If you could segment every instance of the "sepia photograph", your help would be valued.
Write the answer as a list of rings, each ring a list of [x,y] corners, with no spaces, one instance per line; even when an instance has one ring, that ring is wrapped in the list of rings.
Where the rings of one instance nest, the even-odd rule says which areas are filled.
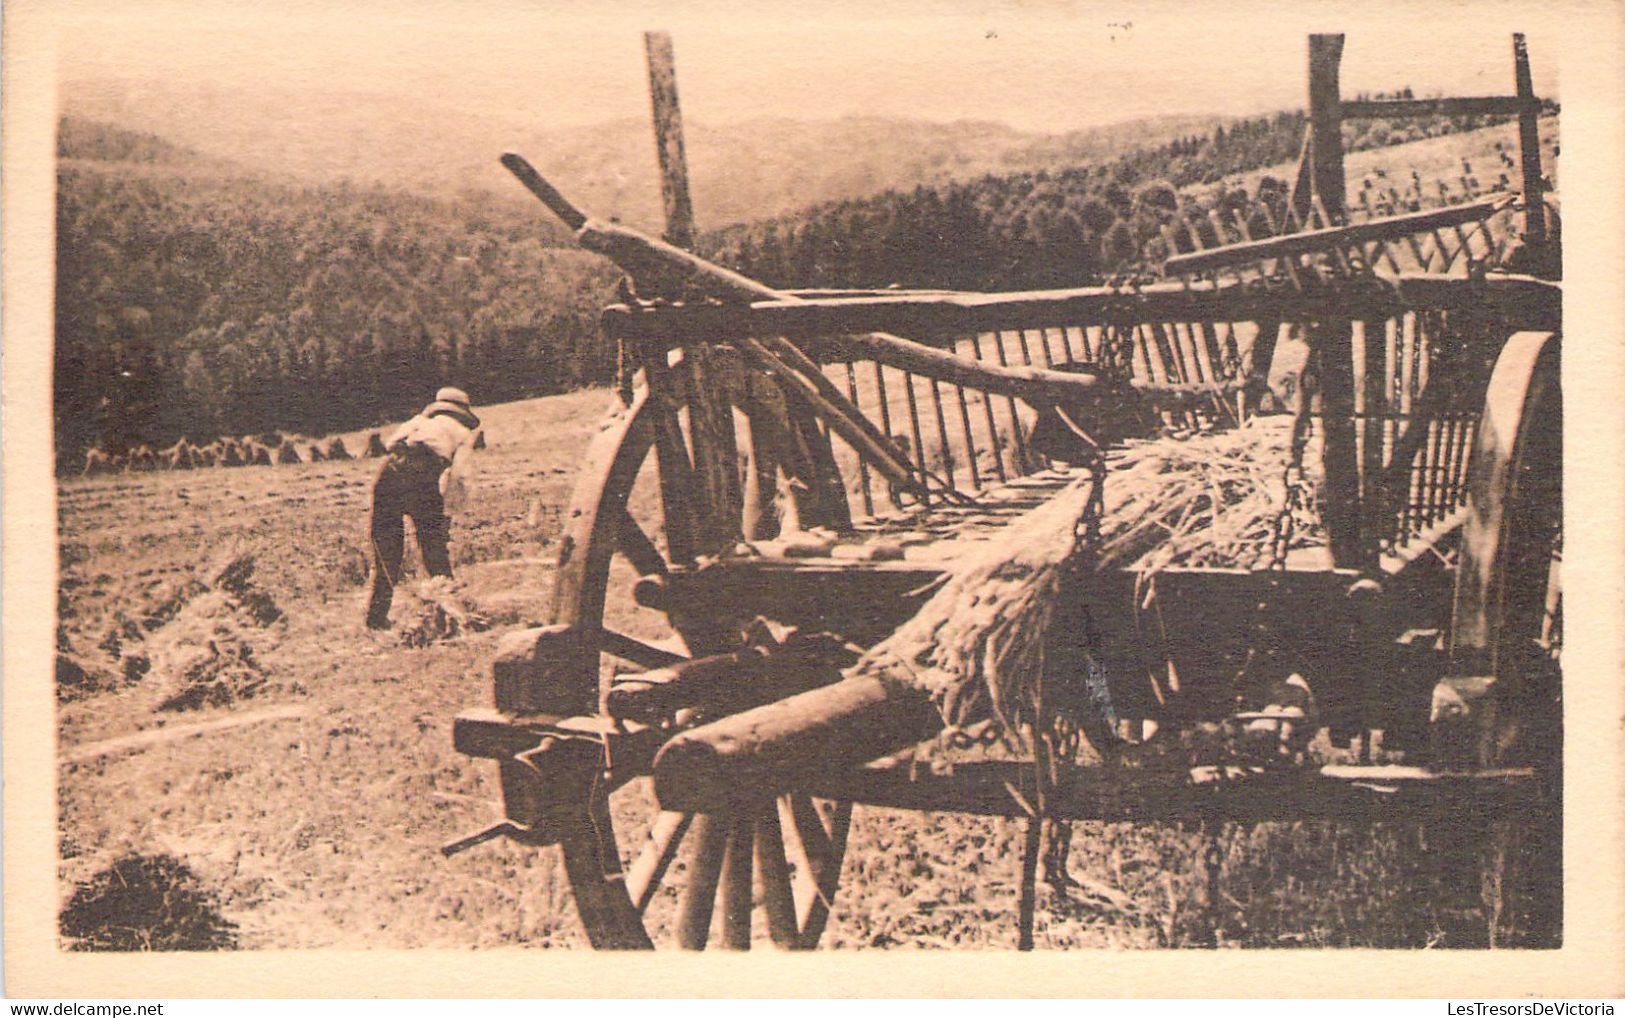
[[[1618,446],[1619,331],[1575,330],[1574,266],[1604,255],[1587,202],[1585,132],[1619,113],[1569,70],[1575,26],[1529,4],[1281,10],[1069,3],[741,9],[706,3],[617,8],[526,3],[227,4],[33,4],[7,22],[7,71],[28,76],[35,173],[18,178],[18,89],[8,77],[7,197],[37,179],[31,318],[7,316],[7,643],[27,610],[38,653],[7,655],[6,743],[36,763],[22,817],[7,757],[7,949],[17,947],[20,882],[51,965],[134,958],[445,950],[526,963],[635,949],[916,955],[1249,958],[1254,974],[1298,959],[1441,951],[1484,983],[1589,946],[1604,963],[1519,993],[1622,993],[1617,849],[1620,668],[1607,654],[1619,610],[1618,515],[1582,515],[1576,462]],[[17,453],[19,392],[43,438]],[[8,228],[8,311],[22,269]],[[1607,5],[1575,7],[1618,36]]]

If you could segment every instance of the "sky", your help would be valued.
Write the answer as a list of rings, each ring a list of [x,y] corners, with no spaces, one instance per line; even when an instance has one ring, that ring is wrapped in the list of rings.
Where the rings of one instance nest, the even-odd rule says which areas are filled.
[[[672,31],[684,115],[716,124],[759,117],[829,118],[867,114],[936,120],[994,120],[1028,131],[1054,132],[1163,113],[1249,113],[1304,106],[1306,33],[1344,30],[1343,94],[1409,85],[1420,94],[1506,94],[1512,90],[1510,32],[1528,31],[1537,93],[1556,95],[1555,55],[1545,48],[1529,7],[1482,2],[1337,5],[1318,3],[1187,4],[1066,2],[1062,0],[888,3],[835,0],[821,4],[700,0],[649,5],[523,0],[363,0],[357,3],[274,0],[248,5],[212,0],[81,1],[60,9],[57,60],[63,79],[126,77],[383,93],[565,126],[648,114],[641,30],[660,27]]]

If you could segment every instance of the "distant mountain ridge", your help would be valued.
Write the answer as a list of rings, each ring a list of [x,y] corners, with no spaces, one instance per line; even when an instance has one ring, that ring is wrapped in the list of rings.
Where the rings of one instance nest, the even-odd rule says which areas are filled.
[[[659,228],[661,212],[652,134],[646,118],[626,117],[583,127],[553,127],[517,114],[477,112],[379,94],[233,89],[203,84],[104,80],[65,81],[60,102],[62,113],[157,136],[167,143],[269,174],[326,183],[342,179],[448,197],[471,190],[521,197],[517,187],[496,162],[509,149],[523,152],[566,194],[591,213],[645,228]],[[715,126],[691,115],[686,120],[686,141],[697,221],[703,229],[766,218],[819,203],[928,184],[1097,161],[1179,137],[1204,134],[1234,118],[1217,116],[1166,116],[1056,134],[1031,133],[988,121],[929,122],[865,116],[823,121],[771,118]]]

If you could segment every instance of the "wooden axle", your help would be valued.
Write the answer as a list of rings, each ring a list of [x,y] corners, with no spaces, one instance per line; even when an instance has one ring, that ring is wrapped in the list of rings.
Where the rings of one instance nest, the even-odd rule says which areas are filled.
[[[706,811],[730,810],[759,804],[788,789],[804,787],[820,773],[854,760],[870,760],[931,737],[943,724],[927,693],[874,674],[864,674],[704,725],[674,737],[657,754],[653,769],[655,793],[664,810],[694,811],[702,802]]]
[[[747,648],[741,651],[690,660],[662,669],[638,673],[616,681],[606,695],[606,713],[620,721],[657,722],[684,708],[731,712],[775,700],[838,680],[840,664],[849,663],[853,655],[831,640],[808,640],[781,648]]]

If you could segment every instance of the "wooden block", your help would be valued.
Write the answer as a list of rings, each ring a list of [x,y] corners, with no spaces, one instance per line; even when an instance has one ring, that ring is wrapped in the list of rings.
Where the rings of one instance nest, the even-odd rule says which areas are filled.
[[[506,635],[498,644],[492,670],[495,704],[499,711],[523,714],[542,713],[562,715],[594,712],[597,698],[596,648],[577,631],[565,624],[523,630]]]

